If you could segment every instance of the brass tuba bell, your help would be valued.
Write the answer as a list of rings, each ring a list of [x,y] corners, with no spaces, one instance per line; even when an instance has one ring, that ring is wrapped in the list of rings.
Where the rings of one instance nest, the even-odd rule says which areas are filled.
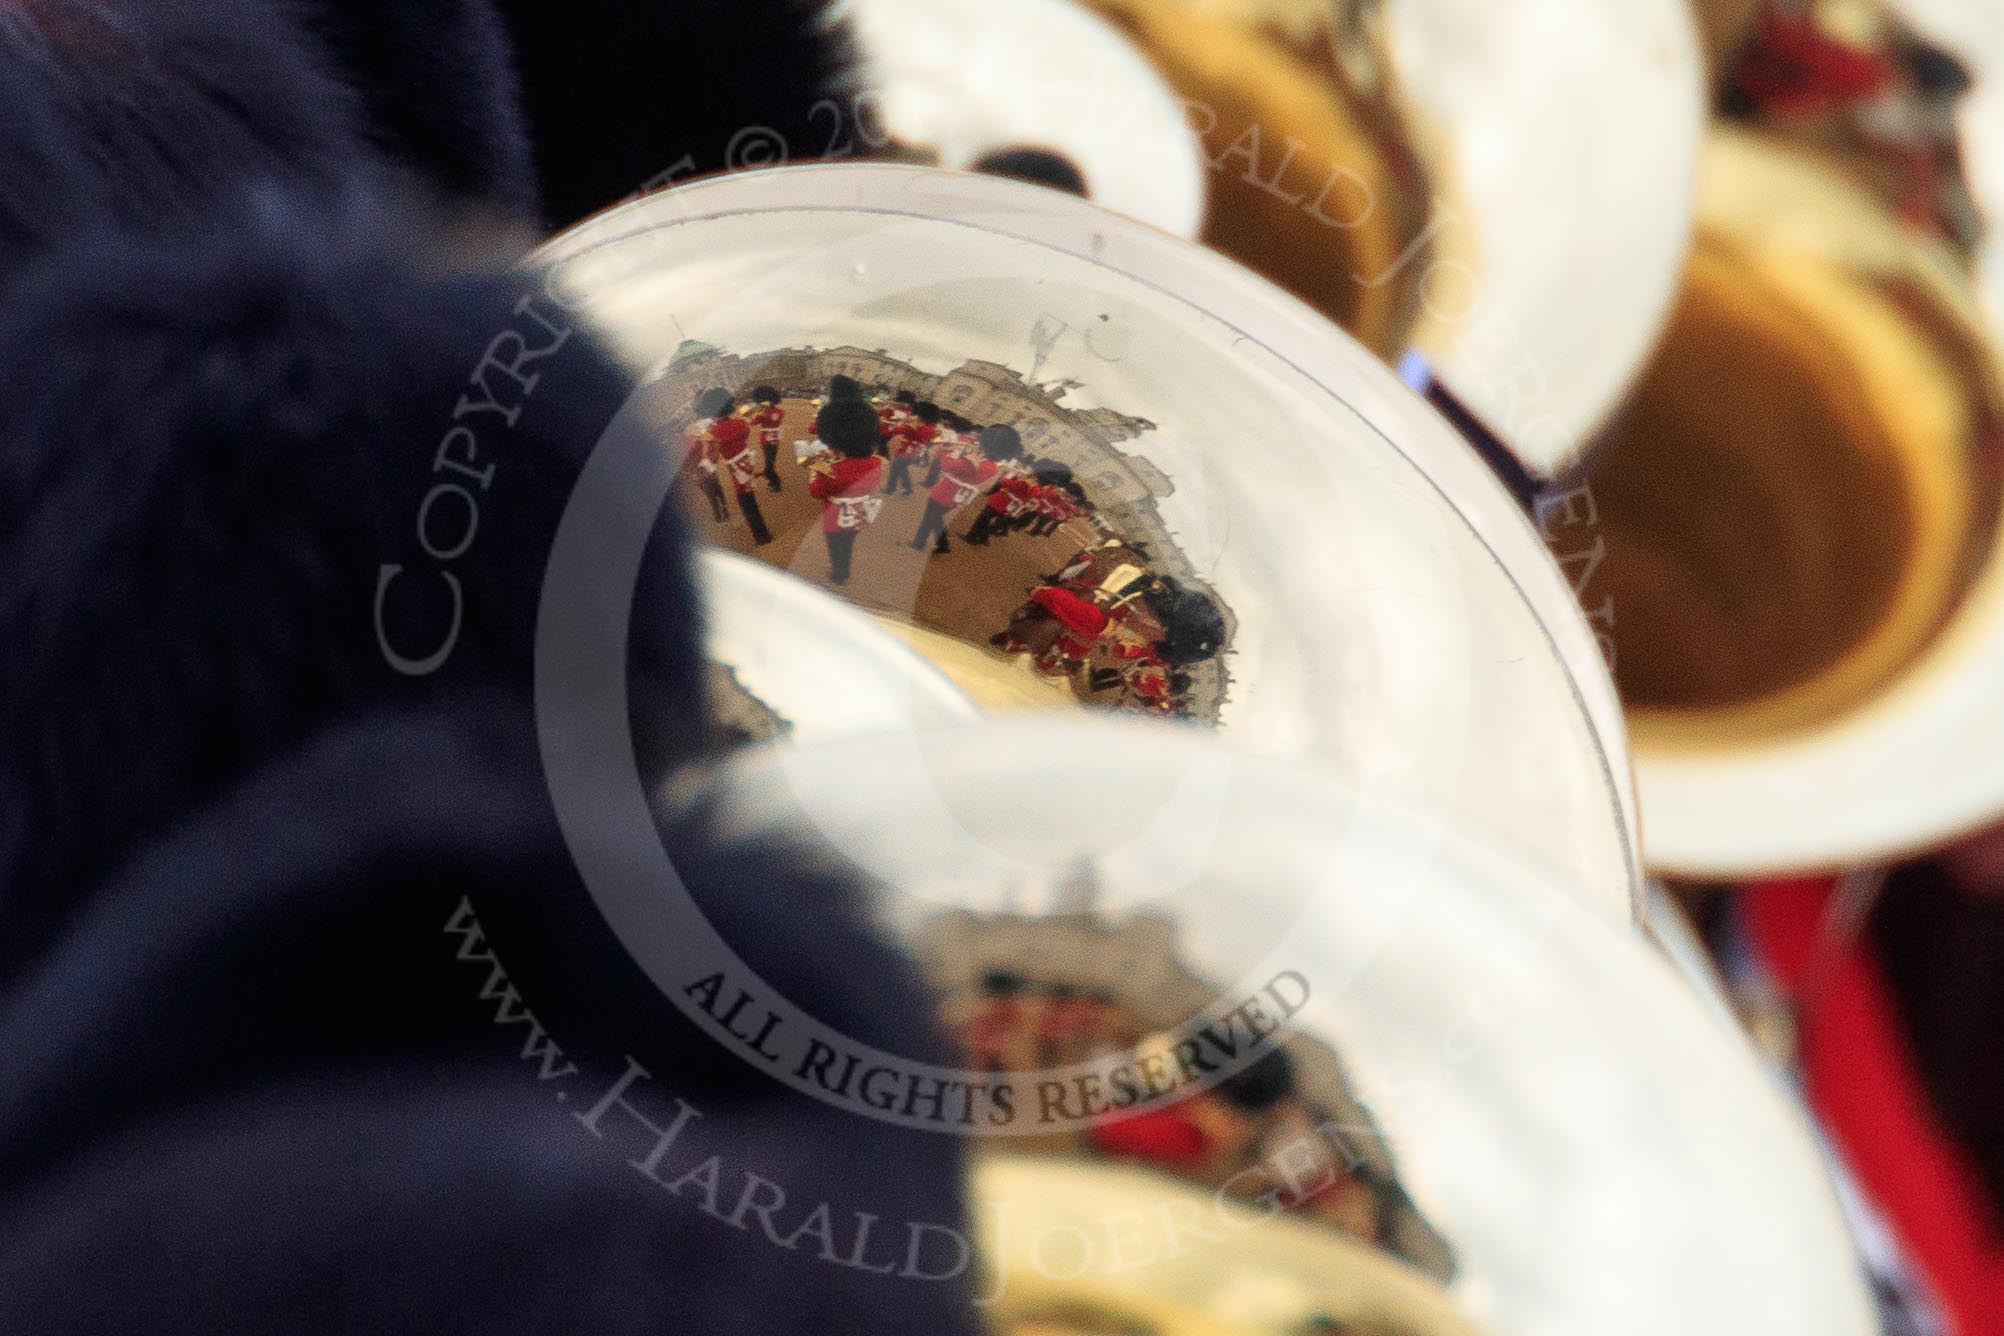
[[[707,540],[845,599],[983,710],[1094,708],[1221,729],[1277,754],[1333,756],[1565,867],[1622,919],[1634,915],[1638,882],[1619,711],[1592,633],[1532,527],[1465,444],[1367,352],[1326,321],[1225,259],[1060,193],[978,176],[899,166],[797,167],[699,182],[601,215],[544,248],[554,291],[594,320],[638,374],[631,481],[684,506]],[[768,706],[777,717],[821,716],[841,707],[835,677]],[[769,440],[708,416],[741,397],[776,404]],[[784,676],[743,661],[740,680]]]
[[[1834,868],[1892,859],[1983,821],[2004,802],[2004,765],[1968,742],[2004,724],[1991,686],[2004,662],[2004,564],[1998,523],[2004,402],[1994,331],[1977,299],[1968,257],[1946,240],[1907,223],[1829,143],[1721,122],[1708,135],[1700,177],[1698,234],[1676,309],[1656,353],[1582,480],[1596,527],[1589,601],[1605,600],[1631,725],[1652,866],[1700,878]]]

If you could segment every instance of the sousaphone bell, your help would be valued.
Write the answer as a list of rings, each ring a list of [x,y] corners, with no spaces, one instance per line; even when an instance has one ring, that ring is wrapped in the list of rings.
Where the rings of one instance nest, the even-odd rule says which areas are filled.
[[[1214,728],[1278,755],[1339,757],[1365,776],[1536,853],[1627,920],[1638,885],[1619,713],[1592,634],[1532,526],[1460,439],[1366,350],[1314,312],[1222,258],[1059,192],[983,177],[909,167],[844,165],[777,169],[700,182],[601,215],[545,248],[553,289],[601,328],[641,381],[632,408],[645,484],[677,499],[706,539],[845,598],[984,710],[1096,708]],[[837,684],[790,678],[816,700],[768,702],[781,717],[840,708]]]

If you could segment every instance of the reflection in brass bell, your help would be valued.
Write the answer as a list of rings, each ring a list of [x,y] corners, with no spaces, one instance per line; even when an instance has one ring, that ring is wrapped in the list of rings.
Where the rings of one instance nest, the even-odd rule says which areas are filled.
[[[856,0],[853,9],[869,83],[889,131],[952,168],[970,166],[981,151],[1026,146],[1052,150],[1078,166],[1090,198],[1216,247],[1308,301],[1388,360],[1403,352],[1418,316],[1430,199],[1425,169],[1415,152],[1391,81],[1374,7],[1363,0],[1050,0],[996,5],[970,0]]]
[[[1707,144],[1698,243],[1670,329],[1588,478],[1603,556],[1587,594],[1612,606],[1618,677],[1629,705],[1653,864],[1698,875],[1728,875],[1878,860],[1939,839],[2004,804],[2004,767],[1972,742],[1995,734],[1994,685],[2004,661],[2004,563],[1998,559],[1998,458],[2004,410],[1994,346],[1959,260],[1944,246],[1901,226],[1864,191],[1804,150],[1720,127]]]
[[[1533,851],[1628,919],[1637,885],[1619,714],[1597,647],[1563,579],[1511,499],[1443,422],[1343,333],[1224,259],[1066,195],[989,178],[902,166],[797,167],[697,183],[599,216],[545,248],[561,298],[582,308],[644,380],[631,408],[648,444],[635,466],[677,474],[634,483],[672,491],[707,539],[842,595],[985,709],[1101,709],[1217,727],[1275,754],[1336,756],[1383,785]],[[778,716],[840,708],[831,679],[820,702],[768,702]]]
[[[842,1036],[813,1030],[820,1060],[795,1067],[782,1043],[773,1070],[854,1115],[967,1138],[973,1161],[983,1300],[997,1331],[1391,1335],[1862,1336],[1876,1327],[1833,1193],[1803,1120],[1744,1046],[1635,935],[1441,816],[1382,799],[1331,772],[1243,757],[1207,736],[1116,721],[992,720],[961,728],[739,753],[713,790],[716,807],[745,836],[788,835],[875,885],[879,921],[910,946],[936,991],[963,1068],[911,1070],[894,1054],[847,1055]]]

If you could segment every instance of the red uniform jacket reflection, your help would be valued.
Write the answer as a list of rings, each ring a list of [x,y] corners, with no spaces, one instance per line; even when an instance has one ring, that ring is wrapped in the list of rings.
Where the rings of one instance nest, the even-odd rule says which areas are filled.
[[[830,471],[814,473],[809,483],[809,494],[823,502],[822,529],[828,533],[859,530],[869,524],[868,504],[880,483],[883,463],[880,457],[873,455],[860,458],[839,459]]]
[[[941,479],[930,492],[931,500],[951,510],[971,500],[999,471],[996,464],[986,459],[969,459],[961,455],[950,453],[940,456]]]
[[[750,493],[763,465],[753,455],[750,444],[750,426],[740,418],[720,418],[708,430],[712,461],[728,474],[739,493]]]
[[[761,445],[780,445],[781,431],[785,416],[781,407],[774,405],[751,416],[749,423],[759,430]]]

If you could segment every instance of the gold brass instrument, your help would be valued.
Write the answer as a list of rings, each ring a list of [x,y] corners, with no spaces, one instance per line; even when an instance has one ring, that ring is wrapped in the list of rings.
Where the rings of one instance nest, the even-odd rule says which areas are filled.
[[[1964,255],[1908,224],[1821,148],[1723,123],[1709,134],[1701,170],[1698,234],[1673,319],[1586,477],[1598,529],[1587,600],[1606,600],[1648,821],[1650,862],[1670,871],[1705,877],[1838,867],[1894,857],[1979,822],[2004,799],[2004,773],[1960,740],[1992,727],[1977,685],[1998,663],[1998,452],[2004,426],[2004,383]]]
[[[1204,236],[1346,322],[1354,343],[1225,261],[1050,191],[906,167],[808,167],[701,183],[597,217],[544,249],[553,288],[601,329],[643,381],[634,406],[659,472],[703,390],[780,390],[789,441],[812,433],[841,376],[891,425],[910,427],[898,391],[961,419],[911,457],[911,496],[898,490],[891,445],[868,494],[805,504],[808,468],[753,496],[773,534],[691,510],[714,554],[721,686],[751,738],[793,735],[808,745],[751,749],[728,763],[718,805],[746,835],[805,832],[879,889],[882,923],[907,943],[941,999],[941,1019],[1001,1126],[972,1151],[983,1303],[997,1332],[1266,1336],[1673,1336],[1865,1336],[1873,1322],[1822,1168],[1797,1119],[1723,1029],[1628,931],[1636,875],[1623,729],[1593,633],[1533,531],[1456,436],[1377,364],[1413,334],[1430,250],[1426,184],[1377,111],[1393,108],[1360,6],[1094,3],[1180,98],[1200,104]],[[1335,162],[1374,193],[1384,231],[1320,224],[1302,209]],[[1007,464],[951,505],[941,547],[927,540],[928,464]],[[1240,1065],[1202,1072],[1202,1039],[1280,1012],[1289,1025]],[[986,524],[1009,481],[1074,498]],[[980,428],[1014,428],[1024,457],[989,456]],[[1126,1120],[1093,1103],[1139,1087],[1147,1096]],[[882,508],[860,525],[842,500]]]
[[[1199,1188],[1137,1167],[1003,1152],[979,1155],[974,1182],[984,1262],[996,1280],[990,1323],[1001,1332],[1057,1335],[1253,1336],[1257,1333],[1353,1332],[1384,1336],[1483,1336],[1441,1285],[1426,1274],[1329,1225],[1267,1215],[1259,1206],[1219,1200]],[[1048,1238],[1104,1236],[1107,1220],[1159,1221],[1204,1219],[1228,1245],[1213,1245],[1198,1266],[1170,1254],[1143,1223],[1130,1256],[1069,1275],[1072,1265],[1054,1265]],[[1082,1249],[1074,1266],[1090,1262]]]
[[[1003,146],[1042,146],[1071,160],[1094,201],[1215,247],[1309,302],[1390,363],[1417,345],[1446,385],[1539,478],[1569,467],[1633,374],[1668,306],[1689,227],[1688,179],[1701,123],[1701,60],[1683,0],[1397,0],[1035,0],[999,7],[968,0],[858,0],[851,10],[876,108],[898,144],[958,169]],[[1597,319],[1585,321],[1567,295],[1580,284],[1601,298]]]
[[[1999,425],[2000,395],[1979,319],[1948,258],[1888,228],[1877,236],[1865,204],[1795,155],[1745,134],[1718,130],[1707,165],[1712,201],[1671,327],[1604,459],[1590,474],[1609,538],[1608,588],[1623,611],[1615,631],[1637,736],[1658,745],[1731,745],[1821,724],[1857,706],[1924,650],[1969,587],[1996,516],[1995,486],[1977,446]],[[1793,230],[1812,220],[1829,240],[1819,247]],[[1856,233],[1841,236],[1847,213]]]

